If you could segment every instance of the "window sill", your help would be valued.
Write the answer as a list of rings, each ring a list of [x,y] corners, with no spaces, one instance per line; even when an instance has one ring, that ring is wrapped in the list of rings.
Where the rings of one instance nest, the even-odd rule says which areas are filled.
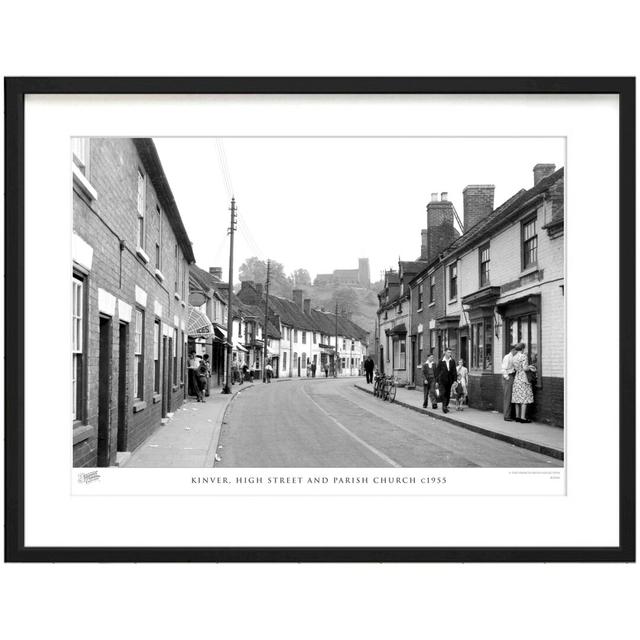
[[[94,432],[94,428],[90,425],[83,425],[79,422],[78,425],[73,427],[73,444],[74,446],[79,443],[89,439],[93,436]]]
[[[138,401],[133,403],[133,413],[137,413],[142,411],[146,408],[147,404],[145,401]]]
[[[153,404],[159,403],[162,397],[161,394],[154,394],[153,397],[152,402],[153,400]]]
[[[435,302],[435,301],[428,304],[429,308],[434,307],[436,303]]]
[[[448,300],[448,304],[458,303],[457,302],[458,299],[457,296],[453,298],[451,298]]]
[[[535,273],[538,269],[538,265],[536,264],[522,270],[520,274],[520,278],[521,277]]]
[[[181,381],[179,385],[180,388],[184,388],[184,382]]]
[[[142,248],[138,246],[136,249],[136,253],[139,258],[146,264],[149,262],[149,257],[146,253]]]
[[[172,391],[175,392],[179,389],[179,386],[177,385],[172,385]]]
[[[175,292],[174,294],[174,298],[178,301],[181,301],[181,297],[179,293]]]
[[[417,309],[416,312],[417,313],[419,313],[423,311],[423,307],[421,307]]]
[[[186,307],[186,305],[185,301],[181,301],[181,305],[182,307]]]
[[[155,276],[160,282],[164,282],[165,278],[161,271],[160,270],[156,268],[155,271]]]
[[[98,197],[97,192],[83,173],[82,173],[74,162],[72,162],[72,167],[73,181],[76,186],[87,196],[92,200],[97,200]]]

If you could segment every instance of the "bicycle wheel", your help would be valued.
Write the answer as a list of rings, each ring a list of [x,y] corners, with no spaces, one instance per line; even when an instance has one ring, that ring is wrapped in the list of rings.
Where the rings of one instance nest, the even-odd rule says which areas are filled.
[[[382,391],[382,397],[383,401],[387,401],[389,396],[388,397],[389,391],[389,383],[385,381]]]
[[[374,397],[378,397],[379,391],[379,380],[374,381],[373,392]]]
[[[394,402],[394,401],[396,397],[396,391],[397,387],[396,386],[393,382],[389,384],[387,391],[387,400],[390,402]]]

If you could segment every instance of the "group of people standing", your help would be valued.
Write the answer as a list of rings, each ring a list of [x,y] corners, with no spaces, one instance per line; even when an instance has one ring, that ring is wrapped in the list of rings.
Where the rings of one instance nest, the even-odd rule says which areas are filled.
[[[525,423],[532,422],[526,416],[528,406],[534,402],[533,387],[535,383],[536,369],[535,365],[529,363],[525,350],[525,344],[521,342],[514,345],[504,358],[502,364],[504,399],[504,420]],[[515,417],[511,416],[515,406]]]
[[[188,366],[188,375],[189,395],[195,395],[198,402],[205,402],[205,397],[209,397],[210,393],[210,389],[211,367],[209,359],[209,354],[205,353],[203,356],[197,355],[195,351],[191,351],[189,355]]]
[[[455,398],[456,410],[462,410],[467,398],[468,378],[468,370],[464,365],[463,358],[457,364],[452,356],[452,349],[446,349],[443,358],[436,363],[434,354],[430,354],[425,363],[421,366],[423,375],[423,407],[426,408],[430,402],[432,408],[436,409],[438,404],[442,402],[442,411],[448,414],[451,397]]]

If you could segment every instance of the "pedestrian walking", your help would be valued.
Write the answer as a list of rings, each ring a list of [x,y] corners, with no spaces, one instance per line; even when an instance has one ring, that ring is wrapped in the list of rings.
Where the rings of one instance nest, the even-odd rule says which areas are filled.
[[[464,359],[461,358],[458,363],[457,369],[457,373],[461,376],[461,380],[463,391],[463,403],[468,404],[468,370],[465,366]]]
[[[325,377],[328,378],[329,372],[329,364],[327,363],[325,363],[324,367],[325,373]]]
[[[312,377],[315,378],[316,376],[316,370],[317,366],[315,360],[311,365]]]
[[[425,362],[422,366],[423,382],[423,408],[427,408],[429,401],[433,409],[437,409],[436,388],[436,368],[434,354],[430,354]]]
[[[457,374],[457,379],[453,384],[451,388],[451,397],[453,397],[455,401],[457,411],[462,411],[463,407],[462,405],[464,398],[464,388],[462,382],[462,378],[461,374]]]
[[[512,360],[513,366],[515,373],[513,381],[512,397],[511,400],[515,405],[516,416],[515,421],[521,423],[529,423],[532,421],[526,417],[527,406],[534,402],[532,384],[528,377],[536,371],[534,365],[529,365],[527,356],[524,350],[525,346],[523,342],[515,346],[516,352]]]
[[[266,381],[267,383],[271,383],[271,379],[273,375],[273,368],[270,362],[267,362],[267,363],[265,367],[266,377]]]
[[[444,357],[438,364],[436,371],[436,377],[437,387],[442,405],[442,409],[445,414],[449,412],[450,393],[451,388],[457,376],[456,365],[455,361],[452,357],[452,349],[446,348]]]
[[[364,363],[364,367],[366,376],[366,383],[370,385],[373,381],[373,374],[375,365],[373,360],[371,356],[367,356]]]
[[[191,396],[196,396],[200,402],[200,394],[199,383],[197,377],[197,372],[200,364],[200,360],[196,355],[196,351],[190,351],[189,358],[187,363],[188,371],[188,394]]]
[[[204,397],[204,393],[206,389],[208,376],[208,368],[204,361],[201,359],[200,363],[196,372],[198,393],[198,402],[206,402]]]
[[[502,363],[503,391],[503,412],[505,421],[513,421],[512,414],[512,394],[515,372],[513,361],[514,356],[517,352],[516,345],[512,345],[509,352],[504,357]]]

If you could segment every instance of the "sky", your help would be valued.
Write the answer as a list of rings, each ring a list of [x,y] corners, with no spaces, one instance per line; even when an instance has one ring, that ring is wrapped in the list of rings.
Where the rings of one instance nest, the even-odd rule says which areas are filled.
[[[369,257],[372,281],[379,280],[384,269],[397,268],[398,259],[414,260],[420,255],[421,229],[427,227],[426,206],[434,192],[445,192],[463,217],[462,191],[467,184],[495,184],[495,208],[520,189],[533,187],[533,166],[538,163],[553,163],[559,168],[565,165],[565,138],[330,138],[264,138],[153,138],[193,248],[197,264],[205,270],[212,266],[223,267],[223,278],[227,278],[229,258],[229,209],[232,194],[236,197],[238,225],[234,246],[234,281],[238,281],[238,267],[250,256],[282,262],[287,275],[299,268],[306,268],[312,277],[338,269],[356,269],[360,258]]]

